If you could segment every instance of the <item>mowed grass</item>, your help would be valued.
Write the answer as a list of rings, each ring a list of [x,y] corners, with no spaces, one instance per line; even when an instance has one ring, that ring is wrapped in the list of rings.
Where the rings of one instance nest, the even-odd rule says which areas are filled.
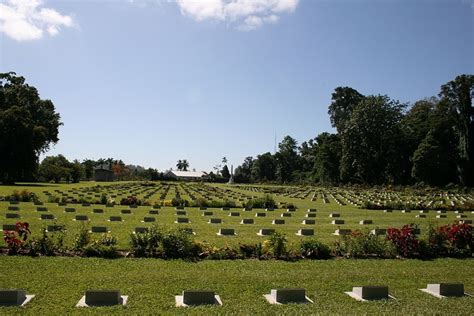
[[[33,237],[41,235],[41,229],[54,224],[64,225],[67,229],[66,238],[66,245],[70,247],[74,244],[74,239],[84,224],[89,228],[93,226],[106,226],[113,236],[117,237],[119,249],[127,249],[130,233],[137,227],[148,227],[154,224],[165,229],[170,229],[178,227],[191,227],[196,234],[194,238],[199,241],[221,246],[248,243],[254,244],[263,241],[264,237],[256,236],[260,228],[272,228],[279,232],[286,234],[290,246],[296,246],[304,237],[296,236],[297,231],[302,228],[313,228],[315,232],[315,237],[326,243],[330,244],[339,237],[331,235],[337,228],[359,229],[368,229],[394,227],[399,227],[406,224],[415,223],[419,225],[422,231],[422,236],[426,235],[428,225],[442,225],[456,221],[456,214],[448,211],[446,219],[437,219],[435,210],[428,213],[426,218],[415,218],[418,212],[404,213],[397,211],[386,213],[380,211],[360,209],[352,205],[340,206],[330,199],[330,203],[323,203],[322,198],[313,202],[309,199],[298,199],[275,196],[275,201],[291,203],[297,206],[296,212],[292,212],[290,217],[280,217],[287,209],[277,209],[270,212],[260,209],[254,209],[250,211],[244,211],[240,208],[224,211],[219,208],[208,208],[213,212],[213,216],[202,216],[203,211],[196,208],[187,207],[185,216],[177,216],[174,207],[162,207],[159,211],[159,215],[150,215],[149,211],[152,207],[146,206],[130,209],[132,214],[121,214],[121,210],[130,208],[126,206],[105,207],[105,205],[93,205],[85,207],[80,204],[69,204],[65,206],[60,206],[56,203],[44,203],[44,207],[48,207],[48,212],[38,212],[36,206],[31,203],[23,202],[19,204],[20,211],[8,211],[9,202],[0,202],[0,225],[7,224],[13,224],[19,220],[30,223]],[[27,189],[41,195],[44,190],[50,191],[89,187],[98,184],[91,181],[78,184],[53,184],[18,186],[0,186],[0,195],[10,194],[14,190]],[[316,208],[317,212],[316,221],[316,225],[306,225],[302,224],[308,208]],[[238,236],[228,237],[216,236],[220,228],[234,228]],[[329,214],[335,212],[340,213],[340,219],[345,220],[345,225],[333,225]],[[249,192],[225,185],[214,185],[214,187],[225,189],[229,188],[242,194],[262,195],[262,193]],[[76,215],[87,215],[91,221],[85,223],[73,220]],[[177,217],[188,217],[191,223],[187,224],[175,224]],[[40,220],[40,214],[49,213],[55,216],[56,220]],[[6,219],[6,213],[19,213],[20,219]],[[223,224],[208,224],[210,218],[222,218]],[[110,216],[122,216],[123,222],[109,222]],[[239,224],[243,218],[254,218],[254,224]],[[143,223],[144,216],[157,218],[155,223]],[[374,220],[372,225],[360,225],[359,221],[365,219]],[[285,219],[285,225],[275,225],[271,223],[275,219]],[[71,207],[77,210],[73,213],[65,213],[65,207]],[[95,208],[104,209],[104,214],[93,214]],[[230,211],[238,211],[240,215],[235,217],[229,216]],[[266,217],[256,217],[256,213],[265,213]],[[150,200],[152,204],[158,200],[153,196]],[[471,220],[473,215],[468,213],[466,218]],[[99,185],[110,185],[110,182]],[[1,239],[0,245],[4,245]]]
[[[195,263],[180,261],[167,261],[155,259],[120,259],[114,260],[87,258],[45,257],[39,258],[21,257],[0,257],[0,288],[21,288],[37,296],[24,308],[14,307],[0,308],[0,315],[17,314],[104,314],[114,313],[123,314],[276,314],[434,314],[467,315],[474,313],[474,297],[439,299],[417,290],[426,287],[426,283],[449,282],[463,282],[467,292],[474,292],[474,260],[443,259],[431,261],[407,260],[341,260],[288,262],[244,260],[228,261],[206,261]],[[87,289],[119,289],[123,295],[129,295],[128,306],[91,308],[86,310],[75,308],[76,304]],[[211,289],[221,296],[224,306],[203,306],[184,309],[175,307],[174,296],[187,289]],[[304,305],[294,304],[276,306],[267,304],[263,297],[271,288],[306,288],[307,294],[316,303]],[[354,286],[370,285],[389,285],[390,294],[398,299],[370,302],[359,302],[344,294]]]

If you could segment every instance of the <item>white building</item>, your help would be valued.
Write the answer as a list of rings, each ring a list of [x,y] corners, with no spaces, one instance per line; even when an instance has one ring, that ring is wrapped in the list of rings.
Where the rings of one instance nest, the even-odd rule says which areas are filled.
[[[166,176],[179,180],[195,180],[193,181],[200,180],[206,180],[208,176],[209,175],[205,172],[201,171],[179,171],[171,170],[166,173]]]

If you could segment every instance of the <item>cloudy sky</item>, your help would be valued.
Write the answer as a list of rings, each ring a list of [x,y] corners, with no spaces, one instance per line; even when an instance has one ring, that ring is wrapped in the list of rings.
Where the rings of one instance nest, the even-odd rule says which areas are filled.
[[[332,131],[327,113],[332,90],[338,86],[350,86],[365,94],[386,94],[403,102],[411,102],[437,94],[441,85],[460,73],[474,73],[474,2],[469,0],[120,0],[0,0],[0,72],[14,71],[39,89],[42,98],[52,99],[65,124],[60,131],[60,141],[47,155],[63,153],[69,159],[110,157],[121,158],[126,162],[162,169],[173,167],[178,159],[189,159],[192,168],[210,170],[225,155],[231,164],[239,165],[245,157],[273,150],[275,133],[278,140],[288,134],[303,142],[324,131]]]

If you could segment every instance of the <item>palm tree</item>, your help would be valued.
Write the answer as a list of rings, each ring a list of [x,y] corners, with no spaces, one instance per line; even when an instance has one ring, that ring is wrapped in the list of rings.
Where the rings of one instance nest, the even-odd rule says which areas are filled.
[[[183,162],[182,160],[178,160],[177,164],[176,165],[177,168],[180,172],[183,168]]]
[[[226,157],[224,157],[222,158],[222,162],[225,166],[226,165],[228,161]]]
[[[182,165],[183,171],[187,171],[187,170],[189,166],[189,162],[185,159],[183,160],[182,161]]]

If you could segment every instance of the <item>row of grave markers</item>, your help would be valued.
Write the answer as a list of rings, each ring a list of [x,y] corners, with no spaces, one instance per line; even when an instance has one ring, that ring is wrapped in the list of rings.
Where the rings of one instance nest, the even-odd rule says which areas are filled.
[[[76,307],[110,306],[117,305],[126,305],[129,297],[121,294],[119,290],[87,290],[76,305]],[[177,307],[184,307],[200,305],[223,305],[220,295],[216,295],[214,291],[210,290],[186,290],[182,292],[182,295],[175,296],[175,302]],[[271,289],[270,293],[262,295],[268,303],[273,304],[304,303],[302,304],[314,303],[306,294],[305,289],[299,288],[280,288],[276,289]],[[389,294],[388,286],[372,286],[357,286],[352,288],[352,290],[344,293],[359,301],[365,301],[397,299]],[[464,285],[461,283],[440,283],[436,284],[427,284],[426,288],[419,290],[439,298],[453,297],[472,296],[464,292]],[[25,290],[9,289],[0,290],[0,306],[24,306],[33,299],[36,295],[27,295]]]

